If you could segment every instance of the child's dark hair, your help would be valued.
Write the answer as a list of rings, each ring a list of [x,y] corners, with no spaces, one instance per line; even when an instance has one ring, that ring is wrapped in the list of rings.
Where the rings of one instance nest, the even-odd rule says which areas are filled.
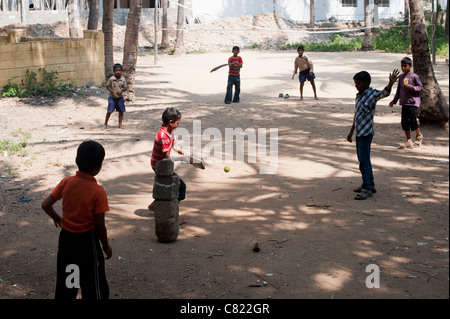
[[[305,50],[303,45],[299,45],[301,46],[298,46],[297,51],[299,50],[303,50],[304,51]]]
[[[118,64],[114,64],[113,67],[113,72],[114,72],[116,68],[121,68],[119,69],[123,70],[123,66],[121,64],[117,63]]]
[[[239,46],[233,46],[232,51],[236,50],[236,49],[240,51],[240,50]]]
[[[366,71],[361,71],[354,75],[353,79],[356,81],[359,81],[367,83],[369,86],[371,82],[371,77],[369,73]]]
[[[102,145],[97,142],[92,140],[88,140],[81,143],[77,149],[76,164],[78,165],[79,171],[86,173],[90,173],[101,165],[104,159],[105,155],[105,151]]]
[[[162,117],[163,124],[167,124],[171,121],[175,121],[174,122],[181,119],[181,113],[176,109],[172,107],[169,107],[163,112]]]
[[[408,57],[404,57],[401,61],[402,64],[407,64],[411,66],[412,66],[412,59]]]

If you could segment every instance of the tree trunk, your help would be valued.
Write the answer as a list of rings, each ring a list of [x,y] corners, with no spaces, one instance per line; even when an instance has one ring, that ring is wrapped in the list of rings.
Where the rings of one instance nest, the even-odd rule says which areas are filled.
[[[373,51],[373,45],[371,28],[370,13],[369,0],[364,0],[364,9],[365,27],[364,36],[361,49],[363,51]]]
[[[108,78],[113,75],[113,67],[114,63],[113,52],[113,23],[114,5],[114,1],[103,0],[103,15],[102,30],[104,34],[104,43],[105,65],[105,76]]]
[[[449,36],[449,5],[447,4],[446,12],[445,27],[445,34],[448,38]]]
[[[169,47],[169,38],[168,34],[169,34],[168,30],[167,11],[168,8],[167,7],[168,1],[166,0],[162,0],[162,36],[161,49],[165,50],[166,49]]]
[[[411,34],[411,45],[413,56],[413,61],[414,71],[420,78],[423,84],[424,88],[421,94],[421,106],[419,109],[419,117],[421,124],[444,125],[449,121],[449,111],[448,104],[442,91],[436,79],[430,56],[424,11],[422,0],[410,0]]]
[[[79,25],[78,16],[78,1],[76,0],[68,0],[67,6],[68,14],[69,34],[71,38],[75,38],[79,37],[78,30],[78,23]]]
[[[314,28],[315,24],[315,11],[314,0],[310,0],[310,21],[309,26],[312,30]]]
[[[176,38],[176,42],[174,52],[174,54],[180,54],[185,52],[184,45],[184,19],[185,21],[184,12],[184,0],[178,0],[179,6],[178,5],[177,18],[177,25]]]
[[[406,40],[408,36],[409,32],[409,14],[410,16],[409,9],[409,0],[404,0],[404,21],[403,36],[403,40]]]
[[[89,9],[89,13],[87,29],[90,30],[96,30],[98,26],[99,16],[99,0],[88,0]],[[107,0],[104,1],[107,2]]]
[[[139,43],[140,21],[142,5],[143,0],[131,0],[130,5],[127,22],[125,35],[123,59],[123,72],[127,83],[126,100],[133,101],[135,97],[135,76],[138,53]]]

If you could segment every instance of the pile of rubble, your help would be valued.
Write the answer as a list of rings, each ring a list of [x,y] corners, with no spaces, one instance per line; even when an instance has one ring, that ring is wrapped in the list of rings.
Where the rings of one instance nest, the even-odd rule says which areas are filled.
[[[187,52],[210,52],[228,50],[235,45],[245,48],[274,49],[290,44],[309,42],[322,42],[330,37],[331,33],[316,33],[308,31],[307,25],[284,19],[271,13],[266,13],[255,15],[248,15],[233,18],[229,17],[206,23],[185,24],[184,45]],[[27,36],[43,36],[70,37],[66,21],[52,24],[42,24],[28,25],[14,24],[0,28],[0,35],[6,35],[6,30],[13,28],[27,28]],[[155,34],[153,24],[141,25],[139,44],[140,48],[153,48]],[[126,26],[115,24],[114,29],[113,45],[118,49],[123,49],[126,30]],[[169,22],[169,47],[175,46],[176,23]],[[354,25],[348,26],[344,24],[331,23],[336,28],[358,27]],[[317,27],[330,27],[330,22],[315,23]],[[82,27],[86,27],[87,21],[80,21]],[[161,32],[158,37],[161,41]]]

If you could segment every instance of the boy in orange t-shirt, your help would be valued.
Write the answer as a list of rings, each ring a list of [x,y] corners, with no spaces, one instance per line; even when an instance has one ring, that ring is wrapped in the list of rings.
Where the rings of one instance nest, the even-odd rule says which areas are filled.
[[[42,208],[53,220],[56,227],[62,226],[59,238],[57,261],[57,274],[55,299],[76,299],[79,287],[81,290],[83,299],[108,299],[110,294],[106,278],[104,257],[100,248],[100,240],[107,259],[111,258],[112,250],[108,243],[107,232],[105,224],[105,212],[109,211],[108,201],[105,189],[96,182],[95,176],[100,172],[105,154],[104,146],[94,141],[85,141],[79,145],[77,152],[76,163],[79,169],[74,176],[66,177],[53,189],[51,193],[42,203]],[[53,205],[62,198],[62,217],[54,210]]]

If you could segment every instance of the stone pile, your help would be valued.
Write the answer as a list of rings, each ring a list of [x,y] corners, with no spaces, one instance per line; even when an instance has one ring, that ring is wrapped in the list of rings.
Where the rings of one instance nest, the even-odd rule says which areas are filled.
[[[179,232],[179,225],[178,221],[179,211],[179,204],[178,199],[180,182],[179,177],[174,171],[174,162],[170,159],[165,159],[158,162],[155,167],[155,172],[156,174],[153,189],[153,197],[155,200],[154,206],[155,226],[155,233],[159,242],[166,243],[175,241],[177,239]]]

